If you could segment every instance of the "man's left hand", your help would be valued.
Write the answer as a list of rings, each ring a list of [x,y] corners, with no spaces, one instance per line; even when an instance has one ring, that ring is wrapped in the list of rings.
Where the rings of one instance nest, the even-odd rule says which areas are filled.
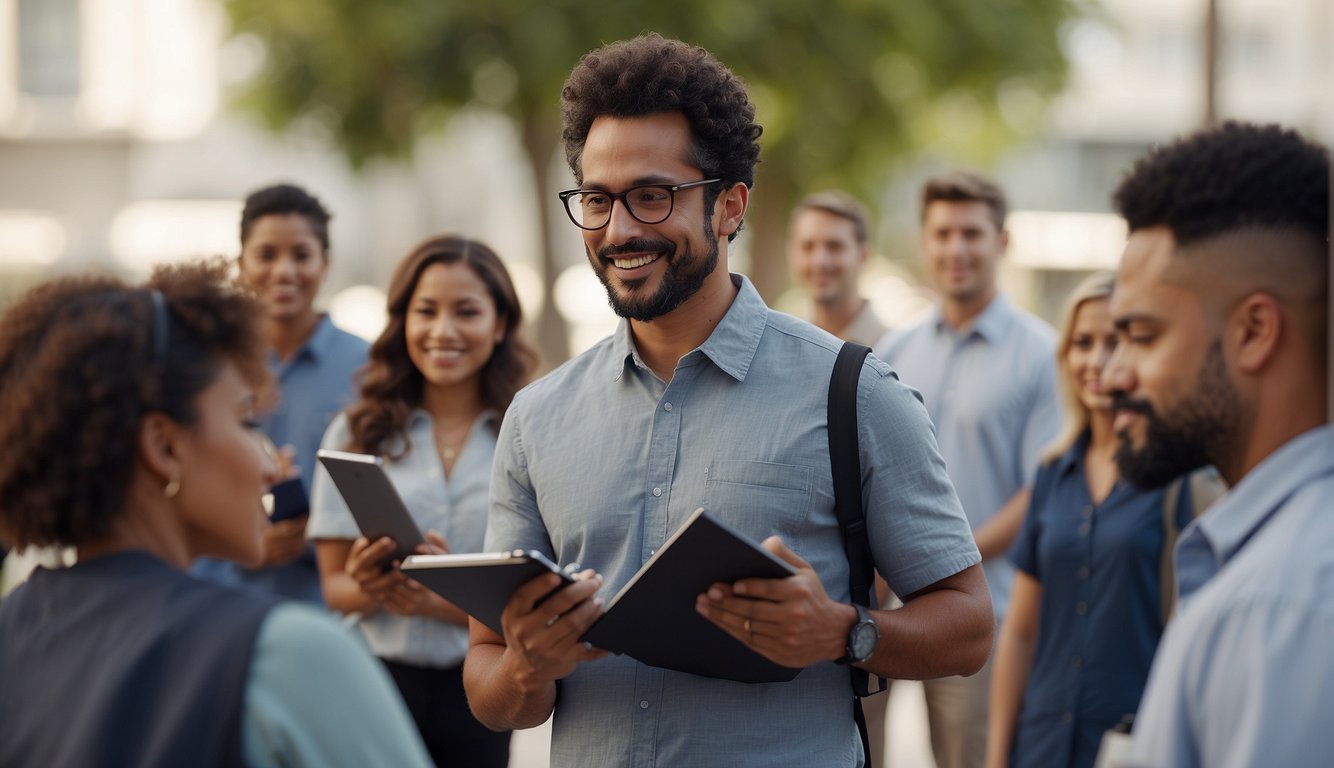
[[[804,668],[818,662],[836,659],[844,654],[848,633],[856,619],[855,608],[830,599],[818,576],[809,564],[785,546],[777,536],[771,536],[762,543],[763,548],[798,569],[796,575],[781,579],[745,579],[732,584],[715,584],[697,598],[697,611],[749,647],[780,665],[796,668]]]

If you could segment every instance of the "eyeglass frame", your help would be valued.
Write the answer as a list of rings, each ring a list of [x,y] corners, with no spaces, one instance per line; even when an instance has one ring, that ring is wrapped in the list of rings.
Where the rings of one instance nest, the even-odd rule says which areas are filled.
[[[603,190],[579,188],[558,192],[557,196],[561,200],[567,216],[575,226],[586,231],[596,231],[604,229],[610,225],[615,203],[619,200],[626,211],[634,220],[646,225],[660,224],[670,218],[675,209],[675,195],[677,191],[699,187],[722,182],[721,177],[677,184],[641,184],[630,187],[618,193],[614,193]],[[627,200],[627,195],[637,190],[645,188],[660,188],[668,190],[670,203],[667,212],[662,218],[655,221],[646,221],[638,216]],[[606,221],[602,225],[594,227],[586,226],[578,222],[569,206],[569,199],[576,195],[591,193],[604,194],[611,199],[608,209]]]

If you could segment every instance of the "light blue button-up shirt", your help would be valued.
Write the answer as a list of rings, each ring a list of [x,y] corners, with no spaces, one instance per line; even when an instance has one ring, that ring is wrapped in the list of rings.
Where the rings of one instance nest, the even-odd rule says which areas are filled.
[[[1176,550],[1180,613],[1169,625],[1156,658],[1134,727],[1129,765],[1160,768],[1329,765],[1334,758],[1334,427],[1324,426],[1293,439],[1266,458],[1221,499],[1182,532]]]
[[[487,519],[488,485],[496,445],[494,413],[487,412],[474,423],[450,476],[446,478],[433,435],[433,419],[423,410],[414,410],[406,429],[411,448],[398,460],[385,459],[384,469],[422,533],[434,529],[444,537],[452,553],[481,552]],[[359,625],[372,652],[378,657],[407,664],[440,668],[458,667],[467,653],[468,628],[425,617],[407,617],[381,611],[361,617]],[[321,465],[315,475],[307,533],[309,539],[355,539],[362,534],[327,471]],[[341,413],[330,426],[321,447],[346,451],[351,437],[346,415]]]
[[[315,455],[325,431],[332,419],[355,399],[357,390],[356,373],[367,363],[369,346],[366,341],[338,328],[324,314],[304,345],[287,361],[280,360],[276,352],[270,351],[267,363],[279,386],[279,401],[261,418],[261,430],[279,447],[292,444],[305,490],[309,493],[317,461]],[[323,600],[313,552],[308,550],[292,563],[256,569],[247,569],[226,561],[208,558],[200,559],[192,569],[195,574],[216,582],[248,586],[265,592],[322,604]]]
[[[497,449],[486,549],[538,548],[563,565],[577,561],[604,574],[602,597],[610,599],[696,508],[703,506],[756,541],[775,533],[815,568],[832,599],[849,602],[848,567],[833,503],[826,411],[829,378],[841,341],[813,326],[767,308],[748,280],[733,276],[741,291],[708,340],[680,359],[667,385],[642,364],[624,320],[616,333],[519,393],[505,417]],[[553,721],[552,766],[855,766],[861,763],[848,670],[832,663],[816,664],[786,683],[747,684],[652,668],[623,656],[580,665],[562,684]],[[979,556],[948,478],[919,397],[873,356],[863,366],[858,392],[864,508],[876,566],[901,595],[914,592],[979,562]]]
[[[1015,493],[1033,482],[1042,449],[1055,437],[1061,424],[1056,379],[1054,331],[1042,321],[1015,308],[1003,295],[997,295],[969,327],[956,331],[944,321],[938,306],[923,323],[901,332],[892,331],[874,348],[877,355],[894,367],[905,382],[921,392],[933,424],[947,468],[971,526],[975,529],[990,519]],[[1013,582],[1013,567],[1003,555],[987,559],[983,564],[997,617],[1003,617]]]

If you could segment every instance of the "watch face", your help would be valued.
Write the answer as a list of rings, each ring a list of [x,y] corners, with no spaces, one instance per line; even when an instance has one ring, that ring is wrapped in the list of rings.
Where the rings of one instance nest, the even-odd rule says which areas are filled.
[[[876,625],[872,622],[858,624],[853,628],[851,640],[851,655],[858,661],[865,661],[873,654],[878,640],[878,631]]]

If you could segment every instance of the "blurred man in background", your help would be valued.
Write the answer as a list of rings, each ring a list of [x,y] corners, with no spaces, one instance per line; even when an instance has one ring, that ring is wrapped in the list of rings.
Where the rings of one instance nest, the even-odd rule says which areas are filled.
[[[858,289],[859,279],[869,257],[869,215],[861,203],[845,192],[832,190],[809,195],[802,199],[792,213],[789,226],[788,257],[792,276],[811,302],[802,317],[841,339],[872,347],[887,330]]]

